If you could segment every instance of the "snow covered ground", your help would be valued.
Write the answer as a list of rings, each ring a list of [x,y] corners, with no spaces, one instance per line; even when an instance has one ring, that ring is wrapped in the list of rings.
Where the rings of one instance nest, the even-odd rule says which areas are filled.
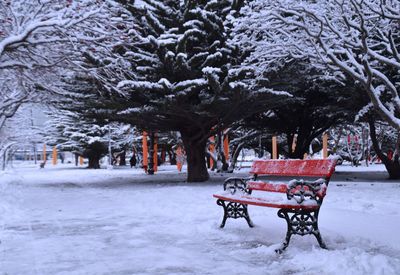
[[[175,167],[163,166],[156,176],[147,176],[139,169],[89,170],[68,165],[48,166],[44,170],[30,165],[18,167],[0,175],[0,274],[196,274],[400,274],[400,181],[386,181],[382,166],[363,168],[338,167],[335,176],[332,180],[320,214],[320,227],[322,235],[330,249],[325,251],[318,247],[315,238],[294,236],[288,249],[281,256],[273,252],[283,240],[286,230],[285,221],[276,216],[276,209],[249,206],[249,210],[256,227],[248,228],[245,220],[229,220],[224,230],[218,227],[222,217],[222,208],[216,205],[212,194],[222,189],[221,183],[227,175],[214,174],[209,182],[201,184],[184,183],[185,174],[176,172]]]

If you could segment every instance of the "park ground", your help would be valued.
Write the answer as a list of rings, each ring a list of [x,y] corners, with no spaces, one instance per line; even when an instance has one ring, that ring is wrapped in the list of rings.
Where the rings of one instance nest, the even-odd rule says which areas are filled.
[[[219,228],[223,211],[216,204],[212,194],[221,190],[223,181],[228,175],[213,173],[209,182],[199,184],[185,183],[185,173],[178,173],[173,166],[161,166],[157,175],[151,176],[145,175],[142,170],[128,168],[92,170],[65,165],[48,166],[42,170],[33,165],[18,165],[0,175],[0,274],[179,274],[400,274],[400,181],[388,181],[382,165],[357,168],[340,165],[332,179],[320,213],[320,230],[329,250],[319,249],[315,238],[294,236],[288,249],[281,256],[274,252],[283,240],[286,230],[286,222],[276,216],[276,210],[260,207],[248,207],[256,228],[249,228],[244,220],[229,220],[224,230]],[[242,169],[238,174],[245,175],[246,171]]]

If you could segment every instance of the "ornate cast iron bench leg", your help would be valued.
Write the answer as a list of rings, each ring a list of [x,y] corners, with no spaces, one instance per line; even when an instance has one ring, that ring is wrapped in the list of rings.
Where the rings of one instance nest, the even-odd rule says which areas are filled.
[[[318,210],[314,211],[306,211],[302,210],[298,211],[289,209],[280,209],[277,214],[280,218],[284,218],[287,223],[287,231],[285,239],[283,243],[279,249],[276,249],[276,252],[280,254],[288,247],[291,237],[294,234],[303,236],[309,234],[311,234],[315,236],[321,248],[328,249],[322,239],[320,232],[318,228]]]
[[[245,218],[249,226],[250,227],[254,227],[254,225],[249,216],[247,208],[247,204],[243,204],[232,202],[226,201],[219,199],[218,198],[217,203],[217,204],[223,207],[224,211],[224,215],[220,228],[224,228],[227,218],[231,218],[235,219],[240,218]]]
[[[325,243],[322,239],[322,237],[319,230],[318,225],[318,218],[319,210],[318,210],[313,213],[315,213],[314,216],[316,221],[313,225],[313,231],[312,233],[316,238],[321,248],[326,249],[327,249],[327,247]]]

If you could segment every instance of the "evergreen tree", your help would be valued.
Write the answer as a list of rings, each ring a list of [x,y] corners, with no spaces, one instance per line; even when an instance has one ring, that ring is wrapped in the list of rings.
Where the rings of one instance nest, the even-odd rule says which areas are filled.
[[[49,115],[51,118],[47,123],[45,135],[47,144],[55,146],[64,151],[71,151],[77,155],[88,158],[89,161],[88,168],[96,169],[100,168],[100,159],[107,154],[108,130],[107,126],[98,124],[93,120],[83,119],[77,114],[63,109],[61,112],[54,112]]]
[[[280,147],[280,153],[290,158],[302,159],[305,153],[309,153],[309,149],[311,144],[315,138],[320,138],[323,133],[333,126],[346,122],[353,122],[355,114],[354,112],[355,102],[355,87],[349,81],[339,82],[331,78],[325,76],[327,68],[322,73],[320,69],[315,67],[306,60],[290,60],[281,67],[265,72],[261,81],[258,81],[258,85],[288,92],[292,95],[285,100],[285,104],[274,108],[269,112],[257,114],[246,120],[244,123],[247,128],[255,129],[270,136],[275,135],[281,135],[286,144]],[[296,146],[292,148],[294,138]],[[270,137],[266,142],[270,145]],[[270,146],[265,146],[270,150]]]
[[[228,39],[230,34],[226,18],[233,15],[240,7],[243,1],[174,1],[168,0],[160,1],[147,0],[131,4],[124,3],[136,19],[134,27],[129,31],[131,42],[129,47],[120,47],[117,52],[130,61],[132,71],[128,77],[124,76],[112,92],[95,101],[88,102],[93,111],[92,116],[101,116],[128,123],[149,131],[179,131],[187,154],[188,170],[188,181],[203,181],[209,178],[205,160],[205,149],[208,137],[226,128],[233,122],[270,107],[277,96],[265,90],[261,93],[250,89],[241,79],[247,75],[248,71],[240,66],[241,58],[239,48],[230,44]],[[101,74],[108,74],[109,70],[100,69]]]

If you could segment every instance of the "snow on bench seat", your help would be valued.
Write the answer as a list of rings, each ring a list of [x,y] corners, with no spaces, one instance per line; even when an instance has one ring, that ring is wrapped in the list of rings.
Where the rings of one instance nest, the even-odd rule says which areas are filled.
[[[288,184],[286,183],[270,181],[266,182],[267,181],[257,180],[250,180],[248,181],[247,182],[247,189],[250,190],[262,191],[271,192],[283,193],[287,193],[288,189]],[[321,185],[321,189],[316,194],[320,197],[324,197],[326,194],[327,186],[324,182],[324,179],[320,179]],[[307,190],[309,189],[306,185],[303,189]]]
[[[224,192],[213,194],[214,197],[221,200],[239,203],[267,207],[285,209],[294,209],[298,210],[300,209],[311,210],[315,210],[319,208],[318,203],[314,200],[306,200],[299,204],[296,200],[289,200],[281,196],[279,197],[270,197],[272,196],[265,197],[257,196],[257,197],[247,194],[232,194],[229,192],[224,191]]]

